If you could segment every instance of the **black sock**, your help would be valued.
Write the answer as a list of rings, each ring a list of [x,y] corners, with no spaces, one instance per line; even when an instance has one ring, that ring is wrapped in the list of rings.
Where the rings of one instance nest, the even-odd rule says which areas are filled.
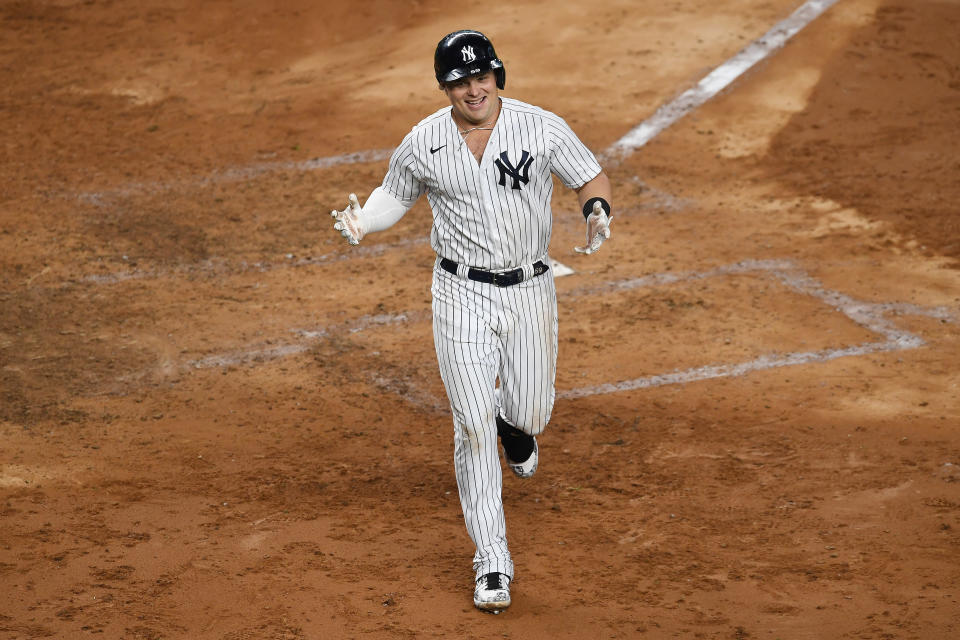
[[[533,451],[534,445],[534,437],[524,433],[515,427],[509,424],[498,415],[496,419],[498,433],[507,455],[512,462],[517,463],[525,462],[529,458]]]

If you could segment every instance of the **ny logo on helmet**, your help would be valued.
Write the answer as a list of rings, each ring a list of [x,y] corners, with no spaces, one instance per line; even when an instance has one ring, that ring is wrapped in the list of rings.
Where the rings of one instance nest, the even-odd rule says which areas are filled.
[[[502,152],[495,164],[499,171],[499,186],[506,186],[506,176],[509,175],[512,179],[512,183],[511,188],[515,190],[521,190],[521,183],[525,185],[529,182],[529,169],[534,159],[528,150],[522,150],[522,154],[519,162],[515,167],[510,161],[506,151]]]
[[[476,56],[474,52],[473,47],[468,45],[462,48],[461,53],[463,57],[463,61],[467,63],[472,62],[476,60]]]

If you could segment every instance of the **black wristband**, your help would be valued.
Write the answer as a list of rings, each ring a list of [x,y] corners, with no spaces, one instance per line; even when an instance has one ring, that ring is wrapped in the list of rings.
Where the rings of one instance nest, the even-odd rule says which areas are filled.
[[[588,218],[591,213],[593,213],[594,203],[599,202],[602,208],[607,215],[612,218],[611,208],[608,202],[603,197],[594,197],[587,200],[583,206],[583,214],[585,218]]]

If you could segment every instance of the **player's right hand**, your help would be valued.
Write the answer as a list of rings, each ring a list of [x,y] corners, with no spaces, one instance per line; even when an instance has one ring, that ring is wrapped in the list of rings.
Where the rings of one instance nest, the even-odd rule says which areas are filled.
[[[613,220],[604,210],[600,202],[593,203],[593,210],[586,220],[587,224],[586,245],[582,247],[575,247],[576,252],[589,255],[598,251],[602,243],[610,237],[610,224]]]
[[[349,202],[346,208],[342,211],[332,210],[331,215],[336,221],[334,225],[334,229],[340,232],[343,237],[347,238],[350,245],[358,245],[364,234],[364,228],[360,216],[362,209],[355,194],[351,193],[349,196]]]

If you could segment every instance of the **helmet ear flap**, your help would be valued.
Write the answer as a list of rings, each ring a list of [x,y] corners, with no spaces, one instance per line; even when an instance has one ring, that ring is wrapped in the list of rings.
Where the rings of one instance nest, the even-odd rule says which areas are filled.
[[[505,68],[501,67],[495,70],[496,84],[499,90],[504,90],[505,86]]]

